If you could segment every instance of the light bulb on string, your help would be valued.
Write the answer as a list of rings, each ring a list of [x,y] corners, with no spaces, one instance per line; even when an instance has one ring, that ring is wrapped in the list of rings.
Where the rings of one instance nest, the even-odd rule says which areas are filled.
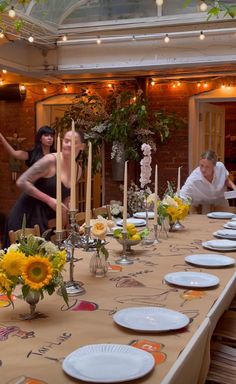
[[[6,74],[7,72],[7,70],[6,69],[2,69],[3,74]]]
[[[5,36],[2,29],[0,29],[0,37],[2,40]]]
[[[201,12],[206,12],[208,7],[208,5],[204,2],[206,1],[202,0],[199,8]]]
[[[9,17],[14,18],[16,15],[16,13],[14,9],[14,6],[12,6],[8,13]]]
[[[205,89],[206,88],[208,87],[208,83],[206,82],[205,81],[203,85]]]
[[[199,36],[200,40],[204,40],[205,38],[205,33],[204,35],[203,31],[201,31]]]
[[[63,42],[67,41],[67,36],[65,35],[62,36],[62,41],[65,41]]]
[[[224,82],[221,86],[222,89],[225,89],[225,85]]]
[[[28,39],[29,42],[32,43],[34,42],[34,38],[31,34]]]
[[[112,84],[110,83],[108,83],[108,88],[112,88]]]
[[[20,84],[19,87],[20,93],[24,94],[26,90],[26,88],[24,84]]]
[[[199,81],[197,84],[198,89],[199,87],[200,89],[201,84]]]
[[[151,80],[151,86],[154,86],[155,85],[155,81],[153,80]]]
[[[168,34],[166,34],[164,40],[165,43],[169,43],[170,39]]]
[[[47,89],[46,85],[43,89],[43,92],[46,93],[47,93]]]
[[[66,84],[64,86],[64,91],[67,92],[68,90],[68,88]]]
[[[101,38],[98,36],[96,41],[98,45],[101,44]]]
[[[179,80],[177,83],[178,88],[179,87],[181,86],[181,82]]]

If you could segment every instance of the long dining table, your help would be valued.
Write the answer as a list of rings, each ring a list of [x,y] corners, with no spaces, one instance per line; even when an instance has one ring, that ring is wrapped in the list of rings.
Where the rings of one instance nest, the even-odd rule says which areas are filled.
[[[236,282],[235,265],[221,268],[205,268],[186,263],[185,256],[196,254],[222,253],[202,248],[202,242],[213,239],[213,232],[222,228],[226,220],[209,218],[205,215],[190,215],[183,221],[184,227],[181,231],[168,233],[168,238],[160,238],[160,244],[145,246],[140,243],[131,249],[130,257],[135,263],[120,268],[115,262],[122,252],[122,246],[111,236],[107,237],[109,254],[109,267],[107,275],[101,279],[90,274],[89,267],[92,252],[86,252],[80,248],[76,249],[76,258],[74,271],[75,279],[81,282],[85,290],[83,295],[69,297],[69,308],[63,301],[62,297],[56,293],[51,296],[46,295],[37,305],[37,310],[41,313],[41,317],[31,320],[21,320],[20,315],[28,311],[28,304],[18,296],[14,302],[14,309],[10,306],[4,306],[0,298],[0,341],[1,346],[0,361],[0,383],[31,383],[30,379],[21,382],[21,376],[40,380],[48,384],[83,383],[80,379],[75,379],[65,373],[62,368],[63,359],[73,351],[83,346],[94,344],[124,344],[143,349],[154,355],[155,367],[150,373],[133,381],[137,383],[156,384],[185,383],[204,383],[209,365],[209,357],[210,339],[217,321],[229,304],[236,292]],[[118,326],[113,319],[113,315],[123,308],[151,306],[176,310],[188,316],[190,320],[189,325],[181,329],[164,332],[141,332]],[[168,273],[182,271],[206,272],[217,276],[220,281],[218,285],[210,288],[195,289],[167,284],[163,277]],[[205,335],[201,342],[201,346],[191,355],[191,349],[195,344],[199,331],[206,320]],[[182,359],[183,365],[181,380],[175,377],[175,366],[178,372],[178,362]],[[64,274],[65,282],[69,280],[69,264]],[[223,253],[235,259],[236,252]],[[190,382],[189,373],[194,369],[194,379]]]

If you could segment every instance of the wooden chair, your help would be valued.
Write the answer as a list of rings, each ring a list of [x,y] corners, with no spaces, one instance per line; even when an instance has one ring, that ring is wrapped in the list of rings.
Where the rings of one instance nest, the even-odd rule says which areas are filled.
[[[80,226],[84,224],[86,215],[85,212],[80,212],[76,213],[75,217],[76,223]]]
[[[11,244],[16,243],[16,242],[23,233],[27,236],[27,235],[31,234],[35,236],[40,236],[40,229],[38,224],[35,224],[33,228],[29,228],[21,229],[15,231],[11,230],[9,232],[9,236],[10,242]]]
[[[95,219],[99,216],[101,216],[109,220],[112,220],[111,210],[110,209],[110,205],[106,205],[105,207],[101,207],[95,208],[93,210],[93,218]]]

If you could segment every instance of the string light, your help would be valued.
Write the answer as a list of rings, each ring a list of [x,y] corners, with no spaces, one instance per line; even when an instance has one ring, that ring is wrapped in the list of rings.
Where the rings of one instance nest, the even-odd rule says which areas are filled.
[[[151,82],[152,87],[153,86],[155,85],[155,81],[153,79]]]
[[[170,39],[168,34],[167,33],[164,39],[164,42],[167,43],[169,43]]]
[[[174,83],[172,86],[172,88],[176,88],[176,84]]]
[[[111,88],[112,88],[112,84],[110,83],[108,83],[108,87]]]
[[[205,36],[202,30],[200,33],[199,39],[200,37],[200,40],[204,40],[205,38]]]
[[[132,37],[133,42],[134,41],[136,41],[136,38],[134,34]]]
[[[43,92],[46,93],[47,93],[47,89],[46,85],[43,89]]]
[[[207,88],[208,87],[208,83],[206,82],[203,84],[204,88]]]
[[[32,43],[34,42],[34,38],[31,34],[28,39],[29,42]]]
[[[19,87],[20,93],[25,93],[26,89],[25,85],[24,84],[20,84]]]
[[[9,17],[14,18],[16,15],[16,13],[14,9],[14,6],[12,6],[8,13]]]
[[[201,12],[206,12],[208,7],[208,5],[204,2],[206,1],[202,0],[199,8]]]
[[[156,5],[158,6],[162,6],[164,1],[162,0],[156,0]]]
[[[179,80],[177,83],[178,88],[179,87],[181,86],[181,82]]]
[[[68,89],[67,85],[64,85],[64,91],[67,92],[68,90]]]
[[[65,35],[62,36],[62,41],[66,42],[67,40],[67,36]]]
[[[6,69],[2,69],[3,74],[6,74],[7,72],[7,70]]]
[[[98,36],[96,41],[98,45],[101,44],[101,38]]]
[[[225,88],[225,84],[223,83],[221,86],[222,90],[223,89]]]
[[[199,87],[200,89],[201,84],[199,81],[197,84],[198,89]]]
[[[0,37],[2,40],[5,36],[2,29],[0,29]]]

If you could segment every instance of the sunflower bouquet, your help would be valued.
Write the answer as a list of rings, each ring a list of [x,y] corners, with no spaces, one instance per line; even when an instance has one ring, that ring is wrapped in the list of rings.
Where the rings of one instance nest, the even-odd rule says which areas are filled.
[[[29,292],[39,293],[42,299],[44,296],[44,292],[47,292],[50,296],[58,286],[60,288],[62,295],[66,303],[68,302],[67,295],[64,284],[62,274],[62,270],[66,262],[66,250],[59,250],[57,246],[51,242],[47,241],[43,238],[30,235],[28,236],[21,236],[19,239],[19,243],[13,244],[5,251],[0,251],[0,292],[6,293],[13,306],[12,296],[13,292],[17,285],[21,286],[22,295],[25,300]]]

